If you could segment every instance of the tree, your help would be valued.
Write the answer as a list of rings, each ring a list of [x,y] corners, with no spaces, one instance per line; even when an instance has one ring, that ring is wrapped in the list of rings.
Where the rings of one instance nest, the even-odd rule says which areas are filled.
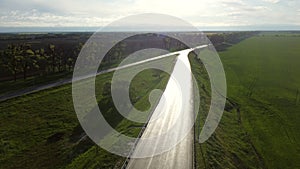
[[[56,45],[50,44],[48,47],[50,52],[49,55],[52,59],[52,63],[51,61],[52,65],[52,70],[53,74],[55,71],[56,61],[55,46]]]
[[[24,81],[27,77],[27,74],[28,70],[32,69],[32,68],[37,66],[37,61],[33,58],[35,57],[35,53],[32,51],[31,46],[27,44],[24,44],[20,46],[21,55],[17,56],[17,58],[20,63],[23,74]]]
[[[69,65],[69,68],[70,72],[73,67],[74,67],[75,63],[76,60],[80,52],[83,47],[83,44],[82,43],[78,43],[80,44],[76,45],[75,49],[73,50],[73,54],[69,56],[68,60],[67,61],[68,67]]]
[[[60,48],[56,50],[58,51],[56,52],[57,56],[58,70],[58,72],[62,72],[63,70],[62,71],[63,65],[62,67],[63,63],[64,51],[65,50]]]
[[[5,72],[2,70],[6,70],[6,67],[4,63],[5,60],[4,51],[1,50],[0,53],[0,71],[3,72]]]
[[[3,57],[2,62],[5,67],[12,73],[14,81],[16,81],[17,77],[18,69],[17,58],[19,54],[20,56],[20,49],[18,45],[10,44],[5,50],[3,53]]]
[[[41,71],[40,75],[43,75],[48,73],[49,71],[49,63],[48,65],[49,56],[48,56],[43,48],[39,49],[41,50],[36,50],[35,52],[35,56],[36,58],[39,71]]]

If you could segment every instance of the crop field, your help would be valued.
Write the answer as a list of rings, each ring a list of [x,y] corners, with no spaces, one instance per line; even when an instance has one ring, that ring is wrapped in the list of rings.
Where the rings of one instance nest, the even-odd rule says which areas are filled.
[[[201,104],[197,121],[195,126],[196,168],[276,168],[274,169],[288,168],[295,169],[300,167],[300,148],[299,144],[300,138],[299,132],[300,128],[299,122],[300,104],[299,87],[300,89],[300,39],[299,34],[278,32],[264,32],[243,41],[226,49],[225,51],[219,52],[225,70],[227,81],[227,101],[224,113],[220,124],[215,132],[207,142],[200,144],[196,141],[200,132],[210,105],[210,86],[207,74],[200,60],[190,56],[193,72],[200,86]],[[205,55],[207,51],[203,51],[199,53]]]
[[[250,136],[254,144],[268,168],[299,168],[300,164],[299,160],[300,156],[300,131],[299,115],[300,111],[299,95],[300,85],[300,37],[288,34],[279,36],[273,34],[266,36],[262,35],[250,38],[236,45],[224,52],[219,54],[223,62],[227,76],[229,97],[240,103],[240,109],[243,126]]]

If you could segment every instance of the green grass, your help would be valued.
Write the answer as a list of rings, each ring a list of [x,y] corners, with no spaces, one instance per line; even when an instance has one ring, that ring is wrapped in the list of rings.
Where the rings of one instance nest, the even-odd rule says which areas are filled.
[[[221,121],[216,131],[208,141],[202,144],[196,143],[196,156],[197,168],[264,168],[281,169],[283,168],[296,169],[300,167],[300,145],[299,147],[300,136],[299,132],[300,128],[299,119],[300,107],[299,94],[297,99],[297,91],[300,87],[300,37],[289,34],[281,34],[278,37],[276,33],[267,33],[258,35],[243,41],[229,48],[225,51],[219,53],[221,59],[226,73],[229,100],[226,104],[226,108]],[[196,76],[200,89],[201,101],[200,114],[196,124],[196,136],[198,135],[204,122],[210,103],[210,86],[207,74],[199,61],[193,57],[190,57],[193,72]]]
[[[257,36],[246,40],[230,48],[227,51],[219,53],[224,66],[227,78],[228,90],[228,96],[238,102],[240,106],[243,127],[245,128],[258,152],[261,156],[267,168],[300,168],[299,158],[300,159],[299,146],[300,136],[299,132],[300,126],[299,121],[300,105],[296,98],[297,92],[300,88],[300,37],[288,36],[278,36],[268,34],[268,36]]]
[[[12,81],[14,80],[0,82],[0,95],[1,95],[13,92],[19,91],[23,89],[26,89],[30,87],[44,85],[58,81],[67,78],[69,78],[73,75],[69,72],[63,72],[65,73],[60,73],[50,74],[45,76],[41,76],[29,77],[28,78],[24,80],[23,78],[17,79],[16,81]]]
[[[87,137],[86,137],[79,124],[73,106],[71,91],[71,85],[67,84],[62,86],[45,90],[35,93],[0,102],[0,162],[0,168],[10,169],[15,168],[76,168],[109,168],[120,167],[125,158],[110,153],[98,147]],[[96,93],[100,109],[105,110],[104,115],[107,121],[119,131],[129,136],[137,136],[141,129],[142,124],[135,123],[120,117],[114,108],[110,94],[103,96],[103,90],[106,83],[109,83],[113,74],[108,73],[96,77]],[[155,88],[163,90],[169,77],[166,73],[156,71],[158,70],[149,69],[139,73],[134,79],[131,84],[130,92],[134,92],[136,97],[135,104],[140,109],[144,110],[149,107],[148,98],[149,93]],[[175,57],[171,57],[163,60],[164,62],[171,64]],[[162,62],[162,60],[157,61]]]
[[[193,56],[189,56],[190,59],[193,73],[197,81],[200,92],[200,103],[199,112],[196,120],[195,129],[195,151],[196,167],[197,169],[216,168],[260,168],[259,160],[256,155],[252,147],[247,134],[245,130],[241,126],[239,119],[239,114],[237,108],[228,101],[227,101],[224,114],[220,123],[218,127],[211,137],[206,142],[201,144],[198,142],[198,138],[203,125],[205,121],[210,104],[210,84],[208,79],[208,75],[204,67],[200,61]],[[200,54],[205,54],[206,51],[202,51]]]

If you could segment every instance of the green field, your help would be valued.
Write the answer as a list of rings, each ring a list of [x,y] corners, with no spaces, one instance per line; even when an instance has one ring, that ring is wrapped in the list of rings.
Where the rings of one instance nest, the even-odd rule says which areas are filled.
[[[46,90],[1,102],[0,103],[0,167],[1,169],[32,168],[71,168],[120,168],[124,162],[125,158],[110,153],[100,148],[87,137],[81,128],[78,121],[73,107],[72,96],[72,88],[70,83],[66,85]],[[106,85],[110,83],[113,73],[108,73],[96,77],[96,95],[99,107],[107,121],[118,131],[135,138],[139,133],[143,124],[132,122],[123,118],[117,111],[113,104],[111,96]],[[133,80],[130,87],[130,95],[135,107],[141,110],[145,110],[149,108],[150,104],[148,100],[149,93],[154,89],[164,89],[169,77],[169,75],[160,71],[152,69],[148,69],[139,73]],[[175,57],[168,58],[155,61],[164,63],[172,68]]]
[[[300,168],[300,136],[299,132],[300,128],[300,98],[299,94],[300,86],[300,37],[287,34],[280,33],[280,36],[275,33],[258,35],[243,41],[229,48],[225,51],[219,53],[221,59],[226,73],[228,89],[228,97],[234,105],[231,107],[228,102],[226,107],[230,111],[225,111],[220,125],[211,139],[206,143],[198,146],[200,152],[200,146],[202,146],[202,153],[200,153],[198,158],[200,168],[265,168],[280,169],[285,168],[295,169]],[[204,163],[207,167],[202,167]]]
[[[196,167],[197,169],[218,168],[262,168],[260,161],[246,131],[242,128],[239,116],[238,106],[233,102],[227,100],[224,112],[222,118],[218,127],[213,135],[205,143],[199,144],[198,139],[199,135],[206,118],[207,113],[209,109],[210,103],[210,85],[207,73],[203,67],[202,63],[197,59],[191,56],[190,59],[192,66],[192,70],[198,82],[199,89],[200,89],[201,103],[198,116],[196,122],[195,129],[195,133]],[[204,54],[209,51],[204,50],[200,54]]]
[[[229,97],[234,99],[241,105],[241,113],[243,125],[250,134],[254,144],[262,156],[268,168],[300,168],[300,148],[299,144],[300,138],[300,125],[299,121],[300,105],[299,101],[300,79],[300,37],[292,37],[287,36],[279,37],[275,36],[263,36],[251,38],[229,49],[228,51],[220,53],[221,58],[223,62],[227,76]]]

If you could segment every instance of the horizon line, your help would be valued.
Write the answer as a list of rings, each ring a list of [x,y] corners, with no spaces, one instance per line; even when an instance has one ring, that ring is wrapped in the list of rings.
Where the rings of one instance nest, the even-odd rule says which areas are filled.
[[[57,26],[53,27],[49,26],[13,26],[15,27],[9,26],[0,26],[0,33],[61,33],[92,32],[90,33],[96,32],[100,32],[103,27],[91,26],[87,27],[73,26]],[[218,32],[225,31],[223,32],[230,31],[300,31],[300,24],[299,26],[295,25],[277,25],[276,29],[273,24],[273,26],[264,25],[258,26],[214,26],[198,27],[194,27],[197,28],[199,32],[214,32],[214,31]],[[106,30],[101,32],[137,32],[153,31],[153,28],[152,30],[144,29],[138,29],[134,30],[129,28],[119,28],[117,29],[107,29]],[[188,30],[172,28],[169,28],[165,30],[155,31],[156,32],[195,32],[195,30]]]

